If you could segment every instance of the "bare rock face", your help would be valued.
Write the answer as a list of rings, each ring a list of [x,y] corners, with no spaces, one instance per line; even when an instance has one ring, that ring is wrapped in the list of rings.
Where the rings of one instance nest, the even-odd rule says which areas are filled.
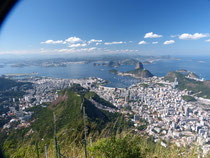
[[[191,71],[188,75],[188,77],[192,78],[199,79],[199,76],[192,72]]]
[[[140,62],[139,61],[136,65],[136,66],[135,70],[133,70],[126,73],[129,73],[133,76],[137,78],[144,78],[153,77],[154,75],[149,71],[145,69],[144,68],[142,63]]]
[[[140,62],[139,61],[136,65],[136,68],[134,69],[144,69],[143,64]]]

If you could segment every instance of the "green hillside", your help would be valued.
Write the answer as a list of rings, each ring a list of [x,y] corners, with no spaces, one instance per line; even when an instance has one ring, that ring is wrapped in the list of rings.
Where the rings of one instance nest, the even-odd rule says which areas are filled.
[[[203,81],[205,82],[197,81],[192,79],[186,78],[184,74],[183,74],[179,72],[171,71],[165,76],[165,80],[167,80],[171,82],[173,82],[176,77],[178,82],[179,83],[177,89],[178,87],[181,91],[182,90],[186,89],[190,91],[194,94],[197,93],[197,96],[210,99],[210,87],[208,83],[210,81]]]
[[[0,77],[0,91],[8,90],[9,89],[15,86],[20,86],[24,84],[20,83],[19,83],[13,80]]]
[[[149,77],[153,77],[153,75],[150,71],[145,69],[139,69],[141,68],[130,71],[126,72],[128,73],[136,75],[138,77],[148,78]]]
[[[198,154],[196,152],[196,148],[192,146],[191,145],[191,149],[189,152],[189,147],[178,147],[172,144],[168,143],[168,147],[163,147],[160,142],[154,143],[153,138],[151,137],[143,137],[136,134],[135,135],[129,134],[128,135],[120,137],[113,137],[99,140],[92,145],[94,146],[90,148],[90,151],[94,157],[95,158],[197,158]],[[207,154],[206,158],[209,156]]]
[[[44,150],[44,145],[47,144],[49,148],[49,155],[53,156],[54,152],[54,142],[53,135],[54,137],[53,122],[53,111],[56,115],[56,126],[58,142],[61,152],[68,156],[73,155],[83,155],[83,143],[84,135],[83,112],[81,106],[82,100],[84,100],[84,105],[87,117],[87,136],[93,138],[93,140],[118,134],[130,128],[131,124],[127,121],[124,118],[121,114],[117,113],[111,113],[101,110],[100,110],[87,99],[89,95],[87,90],[77,86],[66,90],[61,92],[59,98],[54,102],[46,108],[39,106],[34,107],[29,110],[34,112],[31,122],[31,127],[23,128],[11,131],[7,137],[5,133],[1,133],[0,141],[2,149],[6,156],[7,157],[36,157],[35,146],[36,141],[39,146],[39,151],[43,156]]]
[[[34,107],[27,110],[35,112],[30,122],[32,126],[15,130],[1,132],[0,139],[0,155],[4,153],[4,157],[23,158],[33,158],[37,157],[36,143],[37,144],[39,156],[41,158],[45,158],[45,144],[47,144],[48,150],[48,157],[51,158],[55,157],[54,131],[53,114],[54,112],[56,116],[56,131],[58,148],[62,154],[68,157],[85,157],[84,146],[84,124],[83,113],[81,103],[83,103],[87,117],[86,121],[87,137],[87,157],[102,158],[159,158],[177,157],[180,158],[188,156],[195,158],[197,157],[196,148],[188,153],[186,148],[181,148],[169,143],[167,148],[161,146],[160,143],[154,143],[153,138],[146,135],[142,136],[138,135],[134,130],[132,123],[124,119],[123,115],[118,113],[110,113],[99,109],[91,102],[90,98],[94,99],[96,95],[96,100],[105,106],[110,106],[102,99],[94,93],[87,90],[75,84],[72,88],[61,91],[57,100],[45,107],[39,106]],[[89,142],[91,136],[93,143],[92,147]]]
[[[0,77],[0,93],[4,94],[1,96],[13,96],[20,95],[24,92],[21,91],[24,89],[32,88],[31,87],[32,84],[27,82],[18,82],[14,80]]]
[[[16,85],[16,82],[15,81],[3,78],[0,77],[0,91],[8,89]]]

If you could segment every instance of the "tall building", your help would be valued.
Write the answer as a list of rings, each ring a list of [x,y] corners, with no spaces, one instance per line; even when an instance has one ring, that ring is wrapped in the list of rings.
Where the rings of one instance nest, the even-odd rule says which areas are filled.
[[[173,88],[175,88],[178,84],[177,78],[175,78],[173,84]]]
[[[134,121],[139,121],[140,120],[140,116],[141,115],[137,114],[135,115],[134,116]]]
[[[127,96],[125,96],[125,102],[127,103],[129,99],[129,97]]]
[[[185,115],[188,116],[189,116],[189,107],[185,107],[184,111],[185,109]]]

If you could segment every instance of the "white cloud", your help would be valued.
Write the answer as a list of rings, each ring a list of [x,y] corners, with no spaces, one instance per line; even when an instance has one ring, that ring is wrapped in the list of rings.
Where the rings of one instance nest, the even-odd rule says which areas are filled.
[[[77,49],[73,48],[69,49],[58,49],[54,50],[57,52],[64,53],[77,53],[86,52],[90,52],[96,50],[96,47],[93,47],[89,48],[83,48]]]
[[[92,51],[96,49],[96,47],[91,47],[93,48],[88,48],[88,51]]]
[[[162,44],[167,45],[172,44],[176,42],[173,40],[168,40],[166,41]]]
[[[96,43],[96,46],[102,44],[100,43]]]
[[[206,41],[206,42],[210,42],[210,39],[209,39],[207,40]]]
[[[55,40],[57,41],[51,40],[47,40],[43,42],[40,43],[43,44],[60,44],[75,43],[81,42],[83,41],[79,38],[74,36],[72,37],[70,37],[65,40],[66,41],[60,40]]]
[[[101,40],[92,39],[88,41],[88,44],[95,43],[101,43],[103,41]]]
[[[73,48],[76,47],[84,47],[88,45],[85,43],[78,43],[76,44],[72,44],[67,47]]]
[[[58,52],[67,53],[71,53],[75,52],[75,49],[73,48],[71,49],[57,49],[54,51]]]
[[[138,52],[138,50],[125,49],[123,50],[119,50],[122,52]]]
[[[120,44],[126,43],[127,42],[120,41],[118,42],[106,42],[103,44],[107,45]]]
[[[45,42],[41,42],[41,44],[60,44],[64,42],[61,40],[53,41],[55,40],[46,40]]]
[[[192,34],[184,33],[180,35],[179,38],[179,39],[186,40],[194,39],[198,39],[210,36],[208,34],[196,33]]]
[[[148,32],[150,33],[146,33],[144,37],[145,38],[159,38],[163,36],[161,35],[155,34],[152,32]]]
[[[140,45],[147,44],[147,42],[145,41],[141,41],[137,44]]]
[[[83,41],[78,37],[72,36],[74,37],[70,37],[68,38],[63,42],[64,44],[69,43],[75,43]]]
[[[153,44],[158,44],[158,42],[156,41],[154,42],[151,43]]]

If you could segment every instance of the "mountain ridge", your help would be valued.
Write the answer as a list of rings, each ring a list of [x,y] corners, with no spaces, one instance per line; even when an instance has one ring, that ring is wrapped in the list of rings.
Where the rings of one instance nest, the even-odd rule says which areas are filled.
[[[89,99],[84,95],[90,92],[85,89],[76,87],[78,88],[78,92],[74,91],[75,87],[71,89],[67,89],[59,93],[59,97],[63,97],[63,99],[58,98],[57,104],[51,104],[47,107],[37,106],[28,110],[34,113],[30,122],[31,126],[25,128],[21,128],[16,130],[10,131],[8,136],[6,136],[8,131],[4,132],[6,139],[0,136],[2,149],[6,156],[6,157],[10,157],[12,155],[16,155],[16,157],[35,157],[36,153],[34,150],[35,143],[39,143],[40,152],[43,153],[44,145],[47,144],[49,148],[49,154],[53,154],[54,141],[53,140],[54,133],[53,116],[54,112],[56,116],[56,130],[58,142],[62,152],[63,153],[68,155],[68,148],[71,147],[76,149],[74,150],[81,150],[83,145],[84,135],[84,123],[83,108],[80,106],[85,107],[86,117],[86,122],[87,136],[96,139],[113,135],[120,133],[124,130],[128,130],[131,126],[129,122],[125,120],[122,114],[116,113],[110,113],[106,111],[99,109],[89,101]]]

